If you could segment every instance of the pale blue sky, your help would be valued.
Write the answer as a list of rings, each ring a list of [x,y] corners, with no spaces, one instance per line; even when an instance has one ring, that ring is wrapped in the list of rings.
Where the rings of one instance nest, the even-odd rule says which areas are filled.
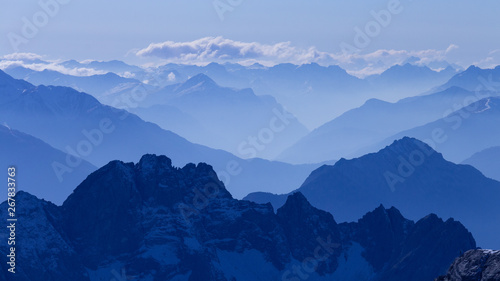
[[[38,31],[34,37],[19,45],[18,51],[41,54],[53,59],[93,59],[104,60],[119,59],[131,62],[142,62],[129,50],[146,48],[150,43],[169,41],[181,42],[194,40],[209,36],[217,36],[236,41],[272,44],[289,41],[294,47],[306,49],[313,46],[321,52],[339,53],[342,41],[352,44],[355,35],[354,27],[364,28],[367,23],[373,19],[370,11],[386,9],[389,2],[394,0],[349,1],[329,0],[295,0],[283,1],[245,0],[232,11],[224,13],[225,19],[221,21],[214,8],[212,0],[158,1],[107,0],[103,1],[89,0],[64,0],[70,2],[60,6],[60,10],[54,15],[49,17],[49,22]],[[362,49],[361,53],[370,53],[380,49],[410,50],[415,51],[431,49],[445,50],[452,44],[459,46],[445,55],[447,60],[465,65],[489,59],[498,63],[500,52],[490,54],[493,50],[500,49],[500,16],[500,1],[492,0],[471,1],[459,0],[400,0],[403,12],[392,16],[390,24],[382,29],[366,48]],[[42,10],[37,1],[19,0],[0,0],[1,5],[0,16],[0,55],[14,53],[8,34],[16,33],[22,37],[23,16],[32,21],[34,15]]]

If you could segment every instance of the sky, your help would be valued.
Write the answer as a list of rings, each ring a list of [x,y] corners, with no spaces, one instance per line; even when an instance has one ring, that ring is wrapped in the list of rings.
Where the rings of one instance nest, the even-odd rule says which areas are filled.
[[[483,67],[491,67],[500,64],[500,16],[500,1],[492,0],[471,1],[459,0],[352,0],[348,1],[332,0],[290,0],[286,1],[242,0],[189,0],[183,1],[83,0],[0,0],[2,7],[0,14],[0,56],[16,53],[34,53],[48,59],[109,60],[117,59],[136,64],[171,62],[196,63],[208,61],[229,61],[247,63],[258,62],[271,64],[282,62],[302,63],[315,62],[326,65],[337,64],[354,71],[369,73],[389,64],[400,63],[410,57],[418,57],[421,63],[444,60],[465,67],[473,64]]]

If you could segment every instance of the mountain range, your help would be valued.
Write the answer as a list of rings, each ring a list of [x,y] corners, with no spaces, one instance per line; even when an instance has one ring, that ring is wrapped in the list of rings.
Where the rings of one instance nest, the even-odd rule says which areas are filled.
[[[338,221],[353,221],[366,212],[380,204],[394,206],[411,219],[417,219],[430,212],[446,218],[451,217],[461,221],[474,235],[480,247],[500,248],[496,233],[500,232],[500,210],[497,203],[500,199],[500,182],[487,178],[480,172],[471,166],[454,164],[445,160],[441,154],[419,140],[406,137],[396,141],[378,152],[349,160],[341,159],[332,166],[325,165],[312,172],[300,188],[295,191],[301,192],[314,206],[335,214]],[[275,195],[267,193],[255,193],[248,195],[245,199],[261,203],[271,202],[276,209],[284,204],[287,195]]]
[[[174,133],[162,129],[155,124],[144,121],[135,115],[123,110],[104,105],[91,96],[66,87],[44,86],[34,86],[22,80],[17,80],[0,71],[0,122],[14,129],[42,140],[51,146],[64,152],[80,157],[96,166],[100,166],[114,159],[129,161],[146,153],[170,154],[175,164],[181,165],[191,162],[207,161],[213,163],[221,177],[236,197],[240,198],[253,191],[268,190],[275,192],[282,190],[291,190],[300,184],[313,169],[317,168],[320,164],[308,165],[294,165],[257,159],[244,160],[224,151],[212,149],[204,146],[192,143]]]
[[[17,167],[16,218],[17,280],[27,281],[48,280],[326,280],[413,281],[498,280],[498,251],[477,249],[477,245],[500,250],[497,234],[500,230],[500,184],[498,174],[500,103],[500,67],[483,69],[473,66],[462,72],[443,61],[438,72],[413,61],[391,67],[382,73],[359,79],[338,66],[280,64],[273,66],[211,63],[207,65],[168,64],[143,68],[118,61],[46,62],[40,59],[8,61],[7,56],[0,60],[0,120],[1,165]],[[5,261],[1,266],[0,280],[11,280]],[[6,256],[13,251],[6,243],[0,244],[0,255]],[[0,203],[0,215],[7,217],[8,202]],[[0,239],[7,241],[10,234],[3,228]]]
[[[131,92],[138,87],[148,87],[148,86],[135,79],[122,77],[112,72],[108,72],[105,74],[98,74],[87,76],[77,76],[66,74],[51,70],[46,69],[42,71],[37,71],[19,66],[15,67],[6,68],[5,72],[17,79],[22,79],[35,85],[48,85],[70,87],[76,90],[90,94],[96,98],[103,102],[111,103],[114,101],[108,97],[113,95],[117,92]]]
[[[497,125],[500,120],[500,97],[488,97],[475,102],[473,98],[472,103],[453,112],[447,111],[448,114],[442,118],[430,123],[407,130],[391,136],[381,142],[363,149],[359,153],[363,154],[366,151],[380,148],[396,139],[406,136],[417,138],[423,140],[443,154],[445,158],[456,163],[461,163],[476,153],[489,148],[500,145],[500,132],[497,128]]]
[[[444,89],[448,88],[452,86],[457,86],[465,89],[471,91],[483,91],[485,90],[497,92],[500,91],[500,66],[498,66],[493,69],[482,69],[476,66],[472,65],[464,71],[454,76],[446,83],[438,87],[438,89]]]
[[[338,66],[322,66],[315,63],[300,65],[285,63],[269,67],[258,64],[246,66],[228,63],[224,64],[212,63],[203,66],[175,64],[171,63],[156,67],[141,68],[118,61],[101,62],[97,61],[78,62],[71,60],[56,65],[71,69],[89,69],[103,73],[112,72],[122,77],[122,80],[131,83],[120,83],[117,77],[109,80],[115,83],[104,87],[107,83],[100,82],[104,86],[98,86],[90,81],[98,81],[100,74],[92,78],[78,77],[70,77],[62,74],[60,79],[54,79],[52,72],[34,73],[29,69],[18,74],[9,67],[4,70],[16,78],[25,79],[36,84],[70,86],[93,95],[103,103],[113,105],[114,99],[110,99],[107,94],[128,93],[135,89],[134,85],[154,91],[169,85],[186,81],[199,74],[205,74],[221,85],[239,89],[251,88],[258,96],[271,95],[309,129],[318,127],[348,110],[361,105],[369,98],[375,98],[393,101],[404,98],[414,96],[443,84],[457,72],[450,66],[439,72],[426,67],[408,63],[393,66],[382,73],[361,79],[350,74]],[[37,80],[30,81],[30,76],[37,77]],[[24,64],[33,64],[27,60]],[[26,71],[32,74],[27,76]],[[44,62],[51,65],[55,63]],[[139,80],[143,84],[137,84]]]
[[[18,223],[16,280],[25,281],[50,280],[131,280],[290,280],[302,279],[315,280],[431,280],[445,273],[448,266],[460,253],[475,248],[475,240],[463,225],[451,219],[444,221],[432,214],[415,222],[405,219],[397,209],[380,206],[365,215],[355,223],[338,224],[331,214],[314,208],[301,193],[290,194],[284,206],[275,212],[270,204],[259,204],[234,199],[218,179],[212,167],[206,164],[189,164],[182,168],[173,167],[171,160],[164,156],[144,155],[137,164],[113,161],[93,173],[78,186],[62,205],[58,206],[21,191],[16,194]],[[6,262],[1,264],[0,280],[10,280]],[[0,248],[3,257],[10,252],[5,242]],[[1,216],[6,217],[7,207],[5,202],[0,205]],[[6,239],[8,234],[1,232],[0,238]]]
[[[385,139],[384,146],[396,139],[409,134],[406,130],[421,126],[442,118],[448,114],[465,106],[471,101],[477,101],[485,97],[499,95],[496,93],[487,91],[479,92],[473,92],[457,87],[450,87],[443,91],[431,94],[406,98],[394,103],[387,102],[376,99],[370,99],[363,106],[350,110],[338,117],[314,130],[282,153],[277,159],[292,163],[315,163],[331,159],[338,159],[342,157],[356,157],[382,147],[379,143]],[[477,149],[473,145],[470,149]],[[397,135],[402,131],[406,132]]]
[[[203,74],[199,74],[182,83],[171,85],[152,93],[148,94],[139,102],[139,108],[129,109],[146,120],[153,122],[184,137],[193,142],[216,148],[225,150],[243,158],[253,158],[257,157],[271,159],[278,155],[284,148],[289,146],[309,132],[293,115],[288,112],[270,96],[256,96],[251,89],[238,90],[219,86],[209,77]]]
[[[415,96],[428,91],[437,85],[441,85],[447,82],[451,78],[458,73],[456,69],[450,65],[439,71],[435,71],[426,66],[418,66],[408,62],[401,65],[394,65],[380,74],[370,75],[364,79],[370,83],[371,91],[380,92],[373,95],[390,100],[400,99],[411,96]]]

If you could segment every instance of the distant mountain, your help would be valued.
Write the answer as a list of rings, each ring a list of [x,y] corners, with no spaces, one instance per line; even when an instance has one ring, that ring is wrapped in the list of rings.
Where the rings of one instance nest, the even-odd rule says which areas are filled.
[[[482,91],[486,90],[491,91],[500,91],[500,65],[493,69],[482,69],[475,66],[471,66],[464,71],[452,77],[448,82],[440,86],[436,89],[444,89],[448,88],[452,86],[457,86],[466,89],[470,91]]]
[[[439,72],[431,70],[427,67],[408,64],[395,66],[387,70],[382,74],[360,79],[349,74],[343,69],[338,66],[321,66],[315,63],[301,65],[287,64],[280,64],[270,67],[256,65],[244,67],[236,64],[222,64],[212,63],[206,66],[190,66],[171,64],[160,67],[159,71],[175,71],[191,77],[199,73],[203,73],[209,76],[222,85],[238,88],[252,88],[257,95],[272,95],[301,121],[309,128],[315,128],[336,117],[348,110],[361,105],[369,98],[374,98],[394,101],[400,99],[418,95],[444,83],[457,73],[451,66]]]
[[[307,129],[292,115],[288,112],[270,96],[256,96],[251,89],[238,90],[219,86],[209,77],[203,74],[199,74],[182,83],[168,86],[156,92],[149,94],[139,103],[143,109],[131,110],[148,121],[156,123],[163,128],[179,134],[193,142],[228,151],[240,157],[247,158],[258,157],[272,159],[284,149],[308,133]]]
[[[40,86],[36,87],[23,81],[14,79],[0,71],[0,89],[7,89],[0,92],[0,123],[39,138],[55,148],[65,152],[74,154],[99,167],[115,158],[130,161],[146,153],[170,154],[176,164],[181,165],[191,162],[205,161],[213,163],[221,177],[236,197],[240,198],[253,191],[268,190],[272,192],[289,191],[299,186],[309,173],[320,165],[294,165],[257,159],[251,160],[243,160],[225,151],[212,149],[201,145],[194,144],[181,137],[154,124],[146,122],[135,115],[112,107],[103,105],[91,96],[66,87]]]
[[[139,116],[146,121],[152,122],[167,130],[171,131],[184,137],[190,140],[195,140],[197,136],[203,135],[207,135],[208,133],[201,123],[192,116],[176,107],[168,105],[155,105],[147,107],[137,107],[128,109],[128,111]]]
[[[353,157],[368,153],[366,149],[360,150],[368,146],[372,152],[374,150],[371,146],[399,132],[413,128],[442,118],[447,111],[451,112],[466,105],[472,100],[478,100],[485,96],[499,95],[498,93],[486,92],[472,92],[456,87],[452,87],[443,91],[427,95],[408,98],[392,103],[374,99],[368,100],[363,106],[349,111],[316,129],[283,152],[277,159],[292,163],[314,163],[332,159],[338,159],[342,157]],[[390,144],[386,142],[384,145]]]
[[[486,176],[493,179],[500,181],[500,146],[495,146],[497,147],[492,147],[481,151],[476,153],[469,158],[464,161],[463,160],[463,164],[468,164],[473,166],[482,172]]]
[[[497,203],[500,199],[500,183],[485,177],[472,166],[455,164],[447,161],[438,153],[421,141],[406,137],[375,153],[370,154],[351,160],[341,159],[332,166],[325,165],[314,171],[297,191],[302,192],[315,207],[334,213],[338,221],[352,221],[378,204],[394,206],[402,211],[404,215],[412,219],[418,218],[428,213],[433,213],[446,218],[451,217],[461,221],[474,235],[480,246],[487,247],[500,248],[500,242],[496,235],[500,230],[500,207]],[[283,196],[261,193],[248,195],[245,199],[261,203],[271,202],[277,208],[284,204]]]
[[[135,66],[128,65],[120,61],[111,61],[107,62],[91,61],[79,62],[72,60],[60,63],[61,67],[72,69],[84,68],[107,72],[112,72],[120,76],[130,79],[143,82],[142,86],[149,92],[153,92],[167,85],[183,82],[201,73],[213,78],[218,84],[239,89],[251,88],[257,96],[268,95],[273,97],[310,129],[315,128],[336,117],[348,110],[361,105],[369,98],[374,98],[394,101],[399,99],[416,95],[446,82],[455,72],[451,66],[438,72],[425,67],[408,64],[395,66],[380,75],[376,75],[363,79],[351,75],[339,66],[321,66],[315,63],[299,65],[289,64],[279,64],[272,67],[267,67],[256,64],[248,66],[244,66],[237,64],[225,64],[211,63],[205,66],[174,64],[170,63],[159,67],[150,67],[145,69]],[[130,94],[135,88],[130,85],[122,83],[114,87],[106,87],[102,86],[97,89],[91,89],[92,85],[88,85],[82,81],[74,82],[72,78],[64,77],[59,83],[53,79],[44,79],[29,81],[35,84],[70,86],[79,90],[87,92],[99,98],[101,102],[114,105],[109,98],[117,95]],[[28,75],[22,76],[7,68],[9,73],[17,78],[24,78]],[[117,79],[109,78],[111,83]],[[108,83],[100,81],[104,85]]]
[[[449,269],[447,274],[435,279],[435,281],[461,281],[466,280],[489,281],[495,281],[500,280],[500,251],[484,250],[479,249],[468,251],[462,256],[455,260]]]
[[[92,172],[98,168],[85,161],[62,152],[54,148],[40,140],[28,135],[15,130],[12,130],[4,126],[0,125],[0,155],[2,155],[0,162],[0,166],[6,169],[7,167],[14,166],[17,171],[17,180],[19,190],[23,190],[36,195],[44,199],[49,200],[57,204],[61,204],[77,185],[87,177]],[[8,193],[4,193],[0,198],[5,201]]]
[[[424,65],[429,68],[433,70],[438,71],[443,70],[450,67],[454,69],[458,72],[459,71],[464,71],[463,67],[455,63],[450,63],[446,60],[442,60],[426,61],[422,63],[421,58],[413,56],[412,56],[408,58],[400,65],[404,65],[408,63],[419,66],[423,66]]]
[[[170,72],[175,70],[182,75],[192,77],[200,73],[204,74],[215,80],[218,84],[239,89],[250,88],[259,96],[264,95],[271,95],[289,111],[295,115],[299,120],[309,128],[314,128],[335,117],[349,109],[359,105],[370,96],[365,92],[370,88],[365,81],[349,74],[343,69],[337,66],[324,67],[315,63],[300,65],[285,63],[276,65],[272,67],[266,67],[257,65],[245,67],[234,64],[223,65],[215,63],[211,63],[205,66],[200,66],[169,64],[159,68],[161,72]]]
[[[442,153],[445,158],[456,163],[460,163],[467,159],[477,152],[481,151],[488,148],[500,145],[500,130],[498,130],[498,125],[500,121],[500,97],[488,97],[473,103],[465,107],[452,112],[451,108],[443,114],[445,117],[430,123],[404,131],[389,137],[381,142],[363,149],[359,153],[380,148],[388,144],[393,140],[407,136],[417,138],[426,142]],[[474,101],[475,97],[469,100]]]
[[[133,280],[291,280],[299,278],[311,280],[393,280],[426,281],[445,273],[448,265],[462,252],[475,248],[474,238],[460,223],[450,220],[445,222],[431,214],[415,223],[404,218],[397,209],[380,206],[355,223],[337,224],[332,215],[312,207],[301,193],[290,195],[285,205],[274,213],[272,206],[233,199],[208,164],[189,164],[182,168],[173,167],[170,159],[164,156],[144,155],[137,164],[113,161],[90,175],[60,207],[23,192],[17,194],[18,209],[17,216],[22,223],[16,226],[18,236],[16,242],[16,281],[56,280]],[[3,262],[0,280],[9,280],[8,264]],[[9,255],[8,244],[2,242],[0,249],[1,256]],[[7,206],[5,202],[0,205],[0,215],[6,218]],[[6,241],[8,233],[2,231],[0,238]]]
[[[89,68],[103,71],[108,72],[112,72],[118,74],[131,73],[129,74],[140,73],[145,70],[135,65],[130,65],[118,60],[106,61],[97,61],[93,60],[91,61],[79,62],[75,60],[69,60],[64,62],[60,63],[62,65],[69,68]]]
[[[380,74],[372,75],[365,78],[374,89],[372,90],[382,92],[377,96],[382,96],[389,99],[398,99],[421,94],[439,85],[446,83],[450,78],[457,74],[457,72],[453,67],[449,66],[439,72],[433,70],[426,66],[418,66],[408,63],[401,65],[395,65]],[[394,95],[395,92],[399,92],[401,94]],[[383,96],[386,91],[387,96]]]
[[[112,95],[116,92],[132,92],[133,89],[137,87],[149,87],[134,79],[121,77],[114,73],[110,72],[103,74],[88,76],[73,76],[50,70],[37,71],[21,67],[5,68],[5,72],[17,79],[22,79],[36,85],[49,85],[70,87],[76,90],[88,93],[100,100],[110,104],[114,101],[110,100],[107,96]]]

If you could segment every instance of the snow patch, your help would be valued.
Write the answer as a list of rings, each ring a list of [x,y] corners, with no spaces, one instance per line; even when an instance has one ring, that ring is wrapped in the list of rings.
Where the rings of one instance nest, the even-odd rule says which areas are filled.
[[[347,254],[339,256],[338,261],[338,268],[334,273],[329,280],[357,280],[361,281],[366,280],[370,280],[375,276],[374,271],[372,267],[366,259],[362,255],[364,248],[360,244],[356,243],[352,243],[351,247],[347,250]]]
[[[226,279],[231,280],[245,281],[264,280],[281,280],[281,273],[264,257],[262,253],[256,250],[247,250],[241,253],[217,250],[217,254],[221,271],[224,272]]]
[[[156,245],[151,247],[144,253],[141,256],[146,259],[148,258],[152,258],[160,263],[164,265],[176,264],[180,263],[180,261],[177,256],[172,246],[168,245]]]
[[[490,104],[491,100],[489,97],[484,105],[485,107],[485,108],[481,110],[475,112],[477,115],[477,113],[481,113],[486,111],[490,109],[491,109],[491,108]]]
[[[481,251],[485,254],[491,254],[489,255],[496,254],[500,254],[500,250],[483,249],[482,249]]]

